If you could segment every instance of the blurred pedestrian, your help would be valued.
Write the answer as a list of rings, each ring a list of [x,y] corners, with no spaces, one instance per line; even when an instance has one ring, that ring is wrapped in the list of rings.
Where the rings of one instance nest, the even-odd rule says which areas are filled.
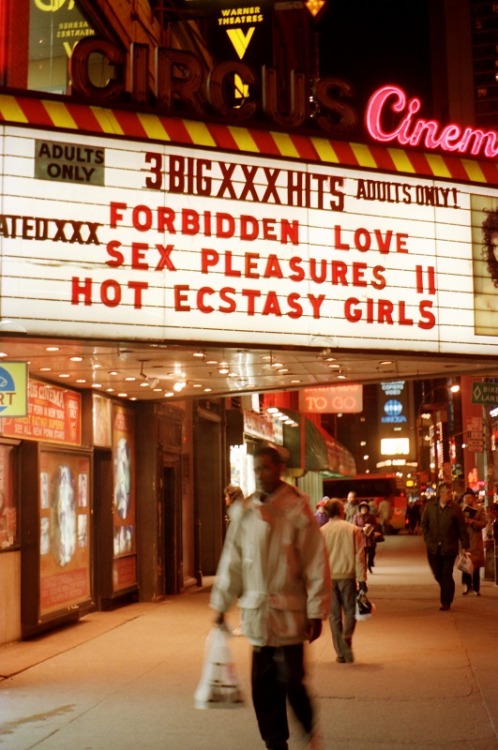
[[[328,514],[327,514],[325,506],[329,500],[328,496],[325,496],[318,502],[314,516],[317,522],[320,527],[324,525],[328,522],[329,518]]]
[[[378,525],[376,517],[370,511],[370,504],[366,501],[361,501],[358,506],[359,511],[354,518],[354,525],[361,529],[368,571],[372,574],[375,561],[375,556],[377,543],[376,538],[376,533]]]
[[[277,450],[269,446],[257,449],[253,457],[257,491],[234,507],[209,604],[216,612],[215,622],[222,627],[225,614],[237,597],[241,608],[244,634],[252,644],[252,698],[261,736],[268,750],[288,750],[289,732],[286,705],[287,700],[307,736],[310,748],[317,750],[322,747],[316,724],[313,706],[304,683],[304,642],[318,639],[330,608],[330,576],[324,544],[306,496],[293,486],[281,480],[282,460]]]
[[[454,598],[455,586],[453,575],[453,566],[461,544],[463,551],[468,551],[469,545],[469,537],[464,516],[459,505],[452,500],[452,489],[449,483],[443,482],[438,487],[435,500],[427,503],[422,519],[421,526],[427,550],[428,561],[434,576],[440,587],[440,610],[445,611],[450,609]]]
[[[353,524],[354,516],[357,514],[359,501],[357,497],[357,493],[353,491],[350,491],[347,496],[346,503],[344,508],[345,514],[345,520]]]
[[[378,508],[378,512],[379,522],[381,527],[382,533],[386,536],[390,533],[391,529],[390,521],[391,521],[393,515],[392,504],[388,498],[385,498],[380,501]]]
[[[337,655],[336,659],[338,663],[353,662],[352,640],[356,624],[356,606],[357,588],[367,593],[365,554],[361,529],[344,519],[345,511],[343,501],[333,498],[325,505],[330,521],[320,529],[323,536],[329,559],[330,572],[332,580],[332,602],[329,617],[333,645]]]
[[[241,501],[245,498],[241,488],[236,485],[230,484],[225,487],[224,491],[225,509],[225,522],[227,526],[230,523],[231,511],[233,504],[237,501]]]
[[[474,569],[472,574],[468,573],[462,573],[463,595],[467,595],[473,591],[475,596],[480,596],[480,568],[485,566],[483,530],[487,523],[484,509],[482,506],[478,506],[475,494],[471,489],[467,488],[464,493],[461,499],[461,506],[467,527],[469,538],[469,547],[471,559]]]
[[[408,503],[406,511],[406,526],[410,535],[413,535],[417,533],[419,529],[421,520],[421,506],[419,500],[415,500]]]

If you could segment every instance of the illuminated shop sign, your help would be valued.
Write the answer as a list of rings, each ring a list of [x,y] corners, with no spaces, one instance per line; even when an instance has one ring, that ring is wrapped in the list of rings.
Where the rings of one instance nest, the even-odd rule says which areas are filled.
[[[358,384],[353,385],[329,386],[324,387],[304,388],[299,391],[299,411],[305,413],[361,413],[363,410],[363,386]]]
[[[382,143],[390,143],[395,142],[403,146],[421,147],[432,150],[437,149],[450,152],[495,158],[498,154],[498,132],[461,126],[454,123],[443,125],[435,120],[427,120],[416,116],[422,105],[421,99],[414,97],[409,99],[404,91],[396,86],[384,86],[374,93],[367,104],[365,121],[368,133],[373,139]]]
[[[0,435],[20,439],[30,439],[48,442],[75,445],[81,445],[81,394],[31,379],[29,379],[28,388],[28,404],[27,415],[23,417],[8,416],[8,411],[2,412],[0,420]]]
[[[28,411],[28,367],[26,362],[4,362],[0,367],[0,417],[22,417],[26,415]]]
[[[3,198],[0,228],[2,315],[23,325],[29,335],[61,335],[158,341],[175,340],[311,347],[339,347],[368,350],[407,350],[431,353],[495,354],[498,331],[496,288],[481,250],[498,207],[496,189],[463,184],[327,165],[146,142],[81,135],[79,144],[84,153],[103,153],[104,184],[72,184],[70,192],[60,180],[35,178],[36,142],[50,143],[49,133],[24,127],[2,126],[0,142],[0,158],[4,157]],[[58,132],[53,144],[71,144],[73,136]]]
[[[108,104],[118,101],[126,90],[130,78],[129,95],[137,105],[153,104],[155,113],[175,114],[188,112],[202,117],[213,113],[234,122],[247,121],[260,111],[280,127],[300,127],[311,116],[309,95],[313,94],[318,113],[314,120],[322,129],[331,134],[348,132],[358,124],[358,115],[352,100],[353,90],[347,82],[338,78],[328,78],[314,81],[312,86],[303,73],[291,70],[288,79],[288,106],[282,107],[280,103],[282,83],[274,69],[264,66],[259,77],[253,68],[240,60],[223,61],[212,65],[207,75],[199,58],[188,51],[159,47],[154,50],[147,45],[132,43],[131,56],[108,40],[95,37],[87,37],[76,44],[70,60],[72,93]],[[95,56],[102,56],[105,62],[114,72],[103,85],[95,85],[90,72],[90,65]],[[149,86],[149,60],[153,53],[155,88],[152,96]],[[239,38],[239,53],[243,48],[243,41]],[[129,56],[131,69],[126,71]],[[255,98],[261,91],[261,101]],[[209,107],[209,114],[206,109],[206,97]],[[236,92],[244,92],[243,99]]]

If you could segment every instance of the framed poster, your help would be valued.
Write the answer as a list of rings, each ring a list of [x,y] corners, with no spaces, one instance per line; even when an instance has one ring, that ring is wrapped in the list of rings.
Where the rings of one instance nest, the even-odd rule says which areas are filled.
[[[61,450],[41,449],[39,460],[39,571],[40,581],[39,612],[41,617],[75,606],[91,598],[91,535],[89,490],[90,484],[90,456]]]

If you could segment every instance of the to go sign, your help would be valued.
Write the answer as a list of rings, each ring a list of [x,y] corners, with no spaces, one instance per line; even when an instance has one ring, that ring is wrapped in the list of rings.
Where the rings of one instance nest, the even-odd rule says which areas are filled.
[[[363,389],[361,385],[347,385],[342,386],[333,386],[314,388],[305,388],[299,392],[299,408],[300,412],[309,413],[358,413],[363,410]]]

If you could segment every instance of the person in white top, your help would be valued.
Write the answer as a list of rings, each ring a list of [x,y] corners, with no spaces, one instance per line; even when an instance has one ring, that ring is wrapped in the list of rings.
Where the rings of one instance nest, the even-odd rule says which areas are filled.
[[[237,597],[241,608],[243,633],[253,645],[252,666],[252,698],[261,736],[268,750],[287,750],[289,734],[286,705],[287,700],[307,736],[311,749],[319,750],[321,741],[316,725],[315,713],[304,683],[304,642],[318,638],[330,608],[330,574],[323,540],[306,496],[293,486],[281,480],[282,461],[277,450],[269,446],[258,449],[253,456],[258,490],[253,495],[232,504],[228,530],[209,604],[216,612],[215,623],[223,625],[224,615]]]

